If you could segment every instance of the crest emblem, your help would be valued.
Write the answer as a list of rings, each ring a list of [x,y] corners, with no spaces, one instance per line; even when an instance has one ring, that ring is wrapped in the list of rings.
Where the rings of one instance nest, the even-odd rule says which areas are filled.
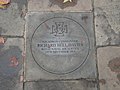
[[[68,34],[68,29],[67,25],[64,24],[64,22],[55,22],[55,25],[52,25],[52,30],[51,34],[55,35],[53,36],[59,36],[57,37],[61,36],[64,36],[67,32]]]

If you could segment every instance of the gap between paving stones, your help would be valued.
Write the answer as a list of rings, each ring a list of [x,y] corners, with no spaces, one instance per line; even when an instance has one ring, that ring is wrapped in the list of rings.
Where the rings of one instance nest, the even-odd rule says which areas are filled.
[[[44,82],[53,81],[51,82],[58,81],[64,81],[62,82],[67,81],[85,81],[89,83],[90,82],[97,84],[97,79],[92,79],[82,78],[80,79],[67,79],[55,80],[40,80],[34,81],[36,80],[30,81],[24,81],[24,84],[30,82]]]
[[[111,46],[118,47],[120,47],[120,45],[118,44],[114,45],[104,45],[96,46],[97,49],[100,48]]]
[[[95,43],[94,41],[95,51],[96,63],[96,69],[97,71],[96,70],[97,76],[97,89],[100,90],[99,77],[98,62],[97,53],[97,49],[98,49],[96,45],[96,38],[95,25],[95,15],[94,4],[94,0],[90,0],[92,1],[92,6],[93,18],[93,29],[95,38],[94,36]]]
[[[0,35],[0,37],[11,38],[24,38],[24,36],[17,36],[5,35]]]
[[[41,80],[34,80],[28,81],[30,80],[25,80],[24,83],[29,82],[36,82],[49,81],[80,81],[84,80],[89,81],[97,82],[97,79],[93,78],[81,78],[79,79],[59,79],[47,80],[39,79]]]
[[[30,13],[32,13],[37,12],[35,13],[47,12],[64,12],[77,13],[92,13],[93,11],[94,10],[88,11],[67,11],[61,10],[58,10],[54,11],[29,11],[25,14]]]

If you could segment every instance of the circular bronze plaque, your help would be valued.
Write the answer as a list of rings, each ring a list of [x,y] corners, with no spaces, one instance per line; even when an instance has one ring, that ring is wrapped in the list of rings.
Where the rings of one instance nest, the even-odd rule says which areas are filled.
[[[67,74],[72,72],[76,70],[81,67],[81,66],[86,60],[89,54],[89,51],[90,45],[88,36],[81,24],[80,24],[76,21],[70,18],[64,17],[53,17],[55,18],[51,18],[45,21],[38,26],[34,32],[31,39],[31,52],[34,59],[37,64],[43,69],[48,72],[55,74]]]

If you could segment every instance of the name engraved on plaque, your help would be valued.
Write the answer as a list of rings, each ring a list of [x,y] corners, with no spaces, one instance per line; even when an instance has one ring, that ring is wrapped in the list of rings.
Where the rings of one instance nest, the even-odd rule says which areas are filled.
[[[74,54],[82,50],[83,42],[78,39],[66,39],[62,38],[62,39],[51,40],[49,39],[50,40],[45,39],[47,40],[42,40],[41,42],[37,44],[37,48],[38,46],[40,50],[41,51],[46,54],[51,55],[63,55]]]

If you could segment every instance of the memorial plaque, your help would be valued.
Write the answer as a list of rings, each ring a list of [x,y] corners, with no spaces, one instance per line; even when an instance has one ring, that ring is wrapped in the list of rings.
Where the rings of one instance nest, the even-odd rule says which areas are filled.
[[[32,81],[33,80],[38,80],[42,79],[43,80],[68,79],[90,78],[95,78],[96,76],[96,67],[94,43],[93,19],[93,15],[92,13],[68,12],[31,12],[27,15],[26,19],[27,23],[26,28],[27,29],[26,36],[26,64],[26,80]]]
[[[43,69],[48,72],[55,74],[67,74],[72,72],[76,70],[82,66],[85,62],[89,54],[90,44],[88,35],[86,31],[80,23],[75,20],[68,17],[54,17],[46,20],[41,23],[40,24],[34,31],[32,35],[31,42],[31,52],[34,59],[37,64]]]

